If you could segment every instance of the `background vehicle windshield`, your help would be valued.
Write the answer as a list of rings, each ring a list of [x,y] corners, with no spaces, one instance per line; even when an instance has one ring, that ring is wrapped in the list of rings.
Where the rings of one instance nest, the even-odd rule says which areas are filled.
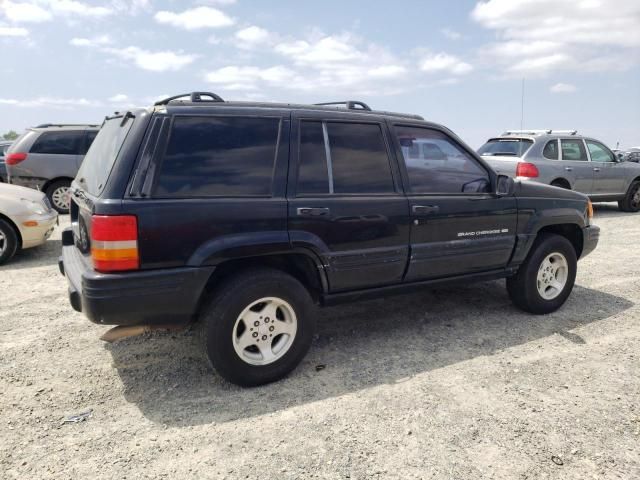
[[[134,122],[134,119],[130,119],[121,127],[122,117],[116,117],[109,120],[105,121],[88,151],[77,174],[76,179],[87,192],[96,196],[101,194],[120,150],[129,131]]]
[[[478,151],[479,154],[485,156],[512,156],[521,157],[533,145],[533,141],[528,139],[491,139],[481,147]]]

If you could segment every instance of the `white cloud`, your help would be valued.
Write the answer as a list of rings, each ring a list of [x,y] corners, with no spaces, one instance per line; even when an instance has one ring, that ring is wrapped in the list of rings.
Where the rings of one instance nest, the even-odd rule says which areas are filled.
[[[433,54],[426,56],[420,63],[420,68],[423,72],[432,73],[446,73],[456,75],[462,75],[467,74],[473,70],[473,68],[470,64],[463,61],[456,56],[441,52],[442,53]]]
[[[380,78],[391,78],[396,77],[407,72],[407,70],[404,66],[398,65],[384,65],[377,67],[371,68],[368,72],[370,76]]]
[[[238,41],[238,47],[250,49],[260,46],[265,46],[271,40],[272,36],[268,31],[260,27],[254,26],[250,26],[236,32],[235,37]]]
[[[156,72],[175,71],[180,70],[194,61],[197,57],[196,55],[186,54],[181,51],[176,52],[167,50],[163,51],[150,51],[134,46],[130,46],[125,48],[102,48],[105,52],[131,62],[138,67],[145,70]]]
[[[554,72],[565,70],[584,70],[586,64],[591,71],[605,71],[613,66],[618,69],[628,68],[640,62],[640,2],[635,0],[504,0],[485,0],[477,3],[472,13],[472,18],[484,27],[495,31],[499,41],[481,47],[480,53],[486,65],[494,67],[498,66],[509,74],[546,76]],[[615,57],[615,62],[606,60]]]
[[[108,99],[109,102],[114,103],[125,103],[129,101],[129,97],[125,94],[116,94]]]
[[[180,13],[168,11],[159,11],[153,16],[158,23],[171,25],[175,27],[182,28],[188,30],[194,30],[206,28],[218,28],[233,25],[235,21],[223,12],[214,8],[202,6],[186,10]]]
[[[11,37],[25,37],[29,35],[29,33],[27,29],[19,27],[0,26],[0,37],[4,36]]]
[[[46,2],[54,13],[74,15],[90,17],[103,17],[114,13],[111,8],[100,6],[94,6],[74,0],[48,0]]]
[[[210,72],[205,75],[205,80],[210,83],[222,86],[227,90],[253,90],[257,88],[257,84],[262,82],[274,86],[280,86],[284,85],[296,75],[294,71],[284,66],[276,66],[268,68],[261,68],[253,66],[228,66]]]
[[[576,91],[577,89],[575,85],[564,83],[557,83],[549,88],[552,93],[572,93]]]
[[[440,31],[445,37],[451,40],[458,40],[462,38],[462,34],[449,28],[442,28]]]
[[[361,54],[353,43],[352,39],[347,35],[341,36],[327,36],[313,42],[302,40],[282,43],[274,47],[276,51],[290,58],[295,62],[299,64],[335,64],[357,59]]]
[[[107,34],[95,37],[91,38],[79,38],[77,37],[70,40],[70,44],[74,46],[89,47],[95,47],[100,46],[107,45],[112,43],[111,39]]]
[[[41,96],[42,97],[32,98],[26,100],[7,98],[0,98],[0,104],[1,104],[24,108],[32,108],[47,107],[66,110],[72,110],[78,107],[100,107],[103,105],[101,102],[84,98],[68,98]]]
[[[8,0],[4,0],[0,5],[0,9],[9,21],[19,23],[38,23],[51,20],[52,16],[50,12],[39,6],[31,3],[16,3]]]

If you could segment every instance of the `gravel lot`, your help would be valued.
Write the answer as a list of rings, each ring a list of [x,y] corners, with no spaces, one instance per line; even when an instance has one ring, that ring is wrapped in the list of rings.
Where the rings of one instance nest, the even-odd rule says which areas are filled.
[[[556,314],[536,318],[512,308],[502,281],[429,291],[321,310],[318,335],[307,358],[289,379],[262,388],[243,389],[227,384],[211,372],[195,347],[192,333],[157,333],[106,344],[97,338],[108,328],[91,324],[68,305],[65,280],[58,273],[56,261],[61,246],[59,229],[45,246],[23,252],[0,270],[0,470],[2,478],[346,478],[539,479],[640,478],[640,249],[640,215],[620,213],[611,205],[597,206],[596,221],[603,230],[599,248],[580,263],[576,288],[566,305]],[[62,424],[63,418],[91,409],[93,414],[84,422]]]

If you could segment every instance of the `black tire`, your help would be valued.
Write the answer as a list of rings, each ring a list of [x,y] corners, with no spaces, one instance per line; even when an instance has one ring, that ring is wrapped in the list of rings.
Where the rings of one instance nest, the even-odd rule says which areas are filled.
[[[214,293],[211,299],[202,309],[199,320],[201,336],[205,352],[213,368],[224,378],[230,382],[245,387],[261,385],[281,379],[295,369],[309,349],[315,329],[315,306],[306,288],[295,278],[278,270],[266,269],[251,269],[240,273],[224,281],[224,285]],[[265,365],[252,365],[241,358],[233,344],[234,328],[241,313],[253,303],[266,297],[277,297],[287,302],[292,308],[297,318],[297,329],[290,346],[283,355],[272,363]]]
[[[62,188],[69,188],[72,183],[68,180],[57,180],[49,185],[46,190],[46,194],[52,206],[58,213],[65,214],[69,213],[69,209],[68,202],[66,208],[64,208],[60,205],[58,201],[54,200],[54,196],[56,193],[56,191]]]
[[[623,200],[618,201],[618,205],[620,210],[626,212],[636,212],[640,211],[640,182],[636,181],[631,184]]]
[[[15,254],[18,248],[18,239],[15,229],[6,221],[0,218],[0,265],[10,260]]]
[[[520,267],[517,274],[507,279],[507,289],[512,302],[519,308],[527,312],[535,314],[545,314],[553,312],[562,306],[570,294],[575,282],[577,267],[577,261],[576,252],[571,242],[564,237],[556,234],[543,233],[536,239],[526,260]],[[568,270],[565,284],[560,293],[553,299],[545,299],[538,290],[537,282],[538,272],[543,261],[553,253],[560,253],[566,259]]]

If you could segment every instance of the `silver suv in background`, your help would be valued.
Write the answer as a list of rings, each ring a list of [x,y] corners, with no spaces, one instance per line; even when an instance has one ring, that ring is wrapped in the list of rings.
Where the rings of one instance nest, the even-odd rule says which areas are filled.
[[[8,176],[5,163],[5,158],[6,152],[12,143],[12,141],[0,141],[0,182],[8,183]]]
[[[497,137],[489,139],[478,151],[484,160],[492,166],[497,173],[578,191],[587,195],[595,202],[617,201],[621,211],[635,212],[640,211],[640,164],[624,161],[600,141],[578,135],[576,131],[542,130],[510,130]]]
[[[27,129],[11,146],[7,152],[5,159],[10,183],[37,189],[45,193],[53,207],[60,213],[68,213],[69,205],[68,193],[71,182],[75,176],[89,147],[97,134],[100,126],[92,125],[77,125],[46,124]]]

